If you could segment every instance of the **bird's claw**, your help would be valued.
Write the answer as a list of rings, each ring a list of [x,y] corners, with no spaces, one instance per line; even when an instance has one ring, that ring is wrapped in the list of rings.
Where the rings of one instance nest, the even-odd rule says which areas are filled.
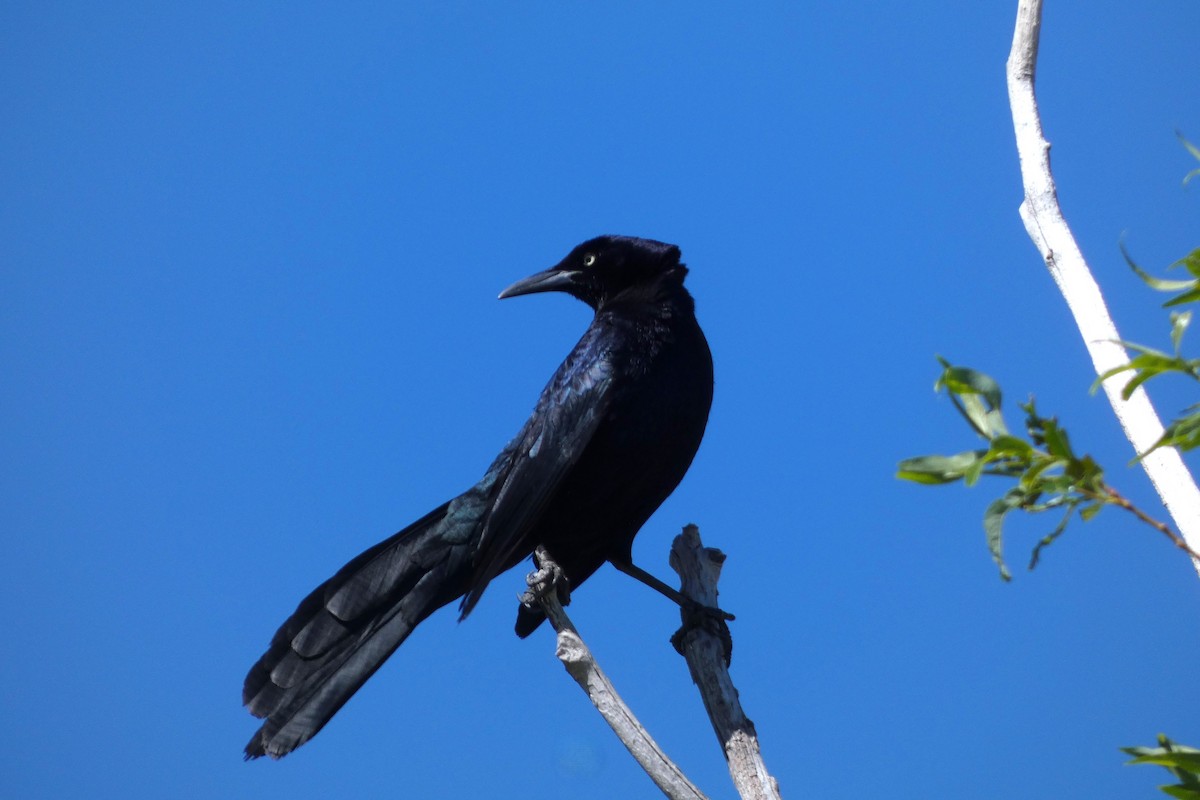
[[[733,644],[732,637],[727,622],[734,619],[733,615],[718,608],[703,605],[690,599],[686,604],[681,605],[683,624],[671,637],[671,644],[680,654],[684,656],[684,641],[687,634],[694,630],[704,630],[721,641],[724,652],[725,663],[727,667],[731,664]]]
[[[569,582],[563,570],[550,556],[543,546],[539,546],[533,554],[538,569],[525,576],[528,590],[519,597],[520,601],[526,608],[536,608],[541,598],[546,597],[552,590],[556,593],[559,603],[564,606],[570,604],[570,593]]]

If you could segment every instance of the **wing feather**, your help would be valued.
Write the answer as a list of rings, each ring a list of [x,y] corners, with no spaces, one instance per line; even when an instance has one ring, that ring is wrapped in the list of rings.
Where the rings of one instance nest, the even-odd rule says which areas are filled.
[[[530,540],[531,532],[558,487],[581,457],[612,405],[614,367],[611,350],[604,346],[602,332],[593,326],[583,337],[543,391],[532,415],[522,430],[506,449],[507,467],[499,483],[475,553],[475,571],[470,589],[463,599],[461,609],[463,616],[471,612],[490,580],[528,554],[538,543]]]

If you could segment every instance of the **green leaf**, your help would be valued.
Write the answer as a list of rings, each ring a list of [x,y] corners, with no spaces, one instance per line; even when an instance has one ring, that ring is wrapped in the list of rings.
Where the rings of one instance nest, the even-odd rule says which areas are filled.
[[[935,476],[914,471],[898,470],[895,475],[896,479],[907,480],[916,483],[926,485],[941,485],[953,482],[960,478],[940,479]]]
[[[1054,418],[1045,419],[1042,433],[1047,450],[1051,456],[1069,461],[1075,460],[1070,445],[1066,431],[1060,428]]]
[[[1200,161],[1200,150],[1184,137],[1181,131],[1176,130],[1176,135],[1187,150],[1191,153],[1193,157]]]
[[[1196,280],[1169,280],[1156,278],[1139,267],[1127,250],[1122,240],[1119,245],[1122,253],[1128,265],[1140,279],[1152,288],[1158,291],[1170,292],[1196,288]]]
[[[1057,495],[1044,502],[1038,503],[1027,502],[1021,509],[1029,513],[1040,513],[1054,509],[1059,508],[1068,503],[1068,499],[1062,495]]]
[[[969,451],[950,456],[932,455],[906,459],[899,463],[896,477],[906,480],[929,485],[945,484],[960,480],[969,469],[983,458],[985,451]]]
[[[1001,434],[991,440],[988,456],[999,456],[1010,455],[1022,459],[1029,459],[1034,451],[1032,446],[1024,440],[1009,434]]]
[[[935,390],[946,389],[957,410],[980,435],[989,440],[998,435],[1007,434],[1007,429],[1000,412],[1002,396],[999,384],[992,378],[984,373],[969,368],[952,365],[939,355],[938,360],[943,366],[943,372],[935,383]]]
[[[1046,420],[1038,414],[1035,405],[1035,398],[1031,395],[1029,399],[1026,403],[1020,404],[1021,409],[1026,413],[1025,425],[1028,434],[1035,445],[1045,445],[1043,430]]]
[[[1097,494],[1108,496],[1110,491],[1103,484],[1103,470],[1090,455],[1085,455],[1072,465],[1072,472],[1079,482],[1082,488]]]
[[[1005,515],[1010,511],[1020,506],[1025,496],[1024,492],[1015,489],[1009,491],[1002,497],[992,502],[985,511],[983,521],[988,547],[991,554],[999,569],[1000,577],[1005,581],[1010,581],[1012,577],[1003,559],[1003,523]]]
[[[1112,368],[1100,374],[1093,383],[1089,389],[1090,394],[1095,394],[1096,392],[1108,378],[1126,371],[1135,369],[1132,364],[1127,363],[1116,367]]]
[[[1200,160],[1200,150],[1186,139],[1181,132],[1176,131],[1176,134],[1184,146],[1191,154],[1195,159]],[[1183,180],[1185,187],[1191,179],[1200,173],[1200,169],[1195,169],[1188,173]]]
[[[1131,764],[1151,764],[1182,769],[1189,772],[1200,773],[1200,751],[1175,745],[1173,750],[1158,749],[1154,752],[1148,752],[1139,756],[1127,763]]]
[[[1123,752],[1136,757],[1150,755],[1158,755],[1175,752],[1194,753],[1200,753],[1200,749],[1177,743],[1164,734],[1157,734],[1158,747],[1133,746],[1118,748]]]
[[[1189,413],[1168,425],[1159,441],[1145,454],[1138,455],[1138,459],[1158,448],[1164,446],[1173,446],[1183,451],[1191,450],[1200,445],[1200,405],[1193,405],[1188,409]]]
[[[1084,521],[1089,521],[1099,513],[1103,508],[1105,504],[1102,502],[1096,501],[1083,506],[1079,510],[1080,519]]]
[[[1200,288],[1194,288],[1166,301],[1163,305],[1165,307],[1171,307],[1200,300]]]
[[[1022,487],[1028,491],[1040,486],[1043,481],[1043,474],[1048,470],[1062,467],[1066,462],[1062,459],[1057,459],[1049,457],[1042,457],[1033,462],[1029,468],[1022,475],[1020,481]]]
[[[1068,495],[1076,489],[1077,479],[1071,474],[1063,473],[1065,474],[1043,477],[1043,478],[1038,488],[1043,492],[1049,494],[1059,494]],[[1068,462],[1067,467],[1071,466]]]
[[[1100,381],[1120,372],[1131,369],[1135,371],[1135,375],[1128,381],[1122,391],[1122,396],[1128,400],[1137,387],[1154,377],[1169,372],[1178,372],[1200,380],[1200,359],[1187,360],[1177,354],[1173,355],[1135,343],[1121,341],[1122,346],[1140,353],[1127,364],[1107,371],[1101,375],[1093,386],[1093,391]],[[1173,329],[1172,338],[1183,335],[1181,330],[1177,333]],[[1185,328],[1189,320],[1184,320],[1183,324]]]
[[[1171,264],[1168,268],[1172,268],[1178,266],[1183,266],[1191,274],[1195,277],[1200,278],[1200,248],[1197,248],[1186,256]]]
[[[1200,300],[1200,251],[1194,251],[1187,256],[1171,264],[1168,268],[1182,265],[1194,276],[1194,280],[1169,280],[1156,278],[1138,266],[1134,261],[1122,241],[1119,246],[1127,263],[1139,278],[1153,289],[1165,292],[1180,292],[1182,293],[1166,301],[1163,307],[1169,307]]]
[[[1149,362],[1153,362],[1157,360],[1171,361],[1173,356],[1163,351],[1143,345],[1122,340],[1119,343],[1124,347],[1142,354],[1134,359],[1139,358],[1146,358]]]
[[[987,462],[986,458],[980,458],[968,467],[963,476],[963,479],[966,486],[970,487],[975,485],[980,477]]]
[[[997,409],[988,407],[978,395],[950,392],[950,398],[956,409],[979,435],[988,440],[999,434],[1007,433],[1007,429]]]
[[[1176,358],[1180,353],[1182,339],[1192,319],[1192,313],[1188,311],[1186,312],[1179,312],[1170,314],[1171,330],[1171,339],[1175,350]]]
[[[1161,791],[1173,797],[1185,800],[1200,800],[1200,750],[1174,743],[1166,735],[1159,734],[1158,739],[1161,746],[1157,748],[1139,747],[1125,747],[1120,750],[1134,757],[1128,764],[1152,764],[1162,766],[1181,782],[1179,784],[1159,787]]]
[[[965,367],[959,367],[951,365],[943,359],[939,359],[945,368],[936,388],[943,386],[957,394],[977,394],[983,396],[990,406],[997,407],[1001,405],[1001,391],[997,382],[992,378],[984,373]]]
[[[1137,374],[1126,384],[1121,393],[1124,400],[1129,400],[1138,387],[1144,383],[1162,372],[1157,370],[1146,370]]]

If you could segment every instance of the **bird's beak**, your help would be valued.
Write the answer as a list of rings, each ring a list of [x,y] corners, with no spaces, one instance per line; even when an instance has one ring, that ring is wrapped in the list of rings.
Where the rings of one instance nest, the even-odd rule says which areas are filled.
[[[556,291],[568,291],[576,285],[576,280],[580,273],[576,271],[553,268],[535,274],[514,283],[502,291],[499,295],[499,299],[504,299],[516,296],[536,293]]]

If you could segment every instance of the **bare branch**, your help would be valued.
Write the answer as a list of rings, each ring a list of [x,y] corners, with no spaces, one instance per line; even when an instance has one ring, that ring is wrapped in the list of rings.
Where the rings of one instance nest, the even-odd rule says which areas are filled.
[[[768,772],[762,758],[754,725],[742,710],[737,691],[728,672],[729,657],[732,646],[725,623],[699,609],[681,609],[684,627],[677,636],[677,646],[686,658],[693,680],[698,687],[718,739],[723,749],[735,787],[744,800],[780,800],[778,784]],[[725,555],[718,550],[703,548],[696,525],[687,525],[673,543],[670,560],[672,568],[680,575],[683,594],[705,608],[717,609],[717,583]],[[704,617],[711,625],[695,625],[697,616]]]
[[[1007,65],[1008,88],[1025,196],[1019,211],[1026,228],[1072,312],[1098,375],[1128,363],[1126,352],[1119,342],[1120,336],[1104,302],[1103,297],[1061,211],[1049,162],[1050,146],[1043,133],[1034,90],[1042,5],[1041,0],[1019,0],[1013,43]],[[1191,551],[1200,551],[1200,493],[1176,449],[1162,446],[1142,459],[1142,464]],[[1122,427],[1137,453],[1147,452],[1161,437],[1164,429],[1147,395],[1140,386],[1126,402],[1120,395],[1128,375],[1108,377],[1102,385]],[[1200,573],[1200,560],[1193,559],[1193,565]]]
[[[555,591],[535,592],[535,598],[557,634],[556,655],[624,745],[664,794],[673,800],[707,800],[706,796],[700,792],[665,754],[625,704],[564,611]],[[539,563],[544,570],[548,563],[543,550],[539,548]]]

